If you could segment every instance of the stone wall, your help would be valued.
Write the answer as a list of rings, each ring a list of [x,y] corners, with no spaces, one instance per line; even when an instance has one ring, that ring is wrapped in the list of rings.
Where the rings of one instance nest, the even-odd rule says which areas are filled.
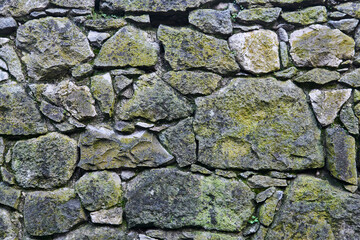
[[[52,239],[57,240],[239,240],[360,239],[360,196],[358,190],[357,156],[360,110],[360,54],[360,2],[325,0],[239,0],[232,1],[200,0],[0,0],[0,240]]]

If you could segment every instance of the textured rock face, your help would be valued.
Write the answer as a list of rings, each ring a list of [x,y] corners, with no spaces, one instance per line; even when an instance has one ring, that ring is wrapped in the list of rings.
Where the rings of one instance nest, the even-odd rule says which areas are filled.
[[[81,8],[90,9],[95,7],[95,0],[82,0],[81,2],[76,0],[50,0],[50,4],[51,3],[59,7],[70,8]]]
[[[0,4],[0,13],[6,15],[10,14],[15,17],[21,17],[26,15],[35,10],[41,10],[45,8],[49,3],[49,0],[4,0],[2,4],[1,6]]]
[[[231,34],[233,29],[232,28],[232,24],[230,16],[230,11],[219,11],[207,9],[200,9],[202,10],[198,10],[192,11],[189,15],[189,23],[197,27],[206,33],[221,34]]]
[[[8,211],[4,209],[0,209],[0,237],[5,240],[15,239],[19,236],[18,234],[18,230],[15,225],[11,220],[11,216],[9,212]]]
[[[261,79],[235,79],[226,87],[210,96],[196,99],[197,110],[194,122],[194,128],[196,136],[199,141],[199,161],[204,164],[218,168],[263,169],[278,169],[276,170],[315,168],[324,166],[324,162],[320,138],[320,131],[308,106],[303,92],[291,82],[280,82],[273,78]],[[275,137],[277,141],[268,141]]]
[[[342,76],[339,81],[340,82],[344,83],[352,87],[360,87],[360,69],[354,69],[356,70],[347,73]]]
[[[206,177],[169,169],[158,169],[145,172],[138,176],[129,183],[126,195],[127,201],[125,209],[126,214],[130,227],[141,225],[150,225],[162,228],[179,228],[189,226],[196,226],[208,229],[215,229],[225,231],[234,231],[242,229],[244,221],[250,217],[254,208],[252,201],[254,195],[246,185],[240,181],[236,180],[229,180],[219,177]]]
[[[267,23],[271,23],[275,21],[276,21],[280,14],[281,10],[281,8],[252,8],[254,9],[249,9],[240,11],[236,17],[237,20],[243,22]]]
[[[334,71],[330,71],[326,69],[320,68],[315,68],[294,79],[295,82],[303,83],[307,83],[312,82],[318,84],[325,84],[329,82],[339,80],[340,76],[340,75],[338,72]]]
[[[335,7],[338,11],[345,13],[351,16],[356,18],[360,18],[360,3],[356,2],[348,2],[346,3],[340,4]]]
[[[327,12],[326,7],[322,6],[317,6],[315,7],[311,7],[301,10],[293,12],[284,12],[281,16],[284,20],[290,23],[305,25],[309,25],[310,24],[326,22],[327,20]]]
[[[23,74],[22,70],[21,63],[16,53],[14,48],[10,45],[6,44],[0,48],[0,58],[1,58],[6,62],[8,69],[10,73],[17,81],[21,82],[25,80],[24,74]]]
[[[98,75],[91,78],[91,90],[93,95],[95,99],[99,102],[101,111],[112,116],[113,114],[113,110],[115,102],[115,95],[110,74],[109,73],[102,75]]]
[[[28,75],[36,80],[39,80],[46,77],[54,77],[73,66],[81,62],[94,56],[86,37],[73,23],[66,18],[58,18],[48,17],[38,20],[32,20],[19,27],[17,33],[16,44],[23,52],[23,56],[22,60],[26,63]]]

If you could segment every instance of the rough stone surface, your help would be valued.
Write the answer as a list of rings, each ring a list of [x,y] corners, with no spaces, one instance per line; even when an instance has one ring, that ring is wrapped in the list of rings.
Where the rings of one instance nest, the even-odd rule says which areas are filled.
[[[343,124],[350,134],[359,134],[359,122],[357,118],[354,113],[352,104],[348,103],[344,105],[340,112],[340,119]]]
[[[249,9],[243,10],[241,11],[237,14],[236,19],[241,22],[252,23],[271,23],[275,22],[278,18],[280,14],[281,10],[281,8],[252,8],[254,9]]]
[[[91,74],[93,71],[93,66],[90,64],[86,63],[75,67],[72,70],[72,76],[77,79],[91,75]]]
[[[1,5],[0,6],[0,14],[4,14],[6,15],[10,14],[14,17],[21,17],[27,15],[34,10],[41,10],[45,8],[49,3],[49,0],[5,0],[3,4]]]
[[[283,196],[283,192],[281,191],[276,191],[270,198],[266,200],[264,204],[260,206],[259,211],[259,219],[260,223],[267,227],[270,226],[273,221],[276,211],[277,206],[280,200],[281,200]]]
[[[232,24],[230,16],[230,11],[220,11],[209,9],[198,9],[200,10],[195,10],[189,13],[189,23],[197,27],[201,30],[206,33],[217,34],[223,34],[227,35],[232,33]]]
[[[360,68],[359,68],[347,73],[346,73],[340,78],[339,82],[340,82],[344,83],[352,87],[360,87]]]
[[[235,34],[229,38],[229,42],[230,48],[235,52],[236,60],[240,63],[241,67],[250,72],[255,74],[272,72],[280,69],[279,50],[279,45],[278,38],[275,32],[268,30],[257,30],[255,31]]]
[[[301,10],[293,12],[285,12],[281,14],[281,17],[286,21],[290,23],[304,25],[308,25],[316,23],[322,23],[327,21],[327,12],[326,7],[322,6],[314,6],[316,7],[311,7]]]
[[[274,73],[274,76],[278,79],[283,80],[287,80],[292,78],[295,77],[298,72],[297,68],[293,67],[289,67],[291,68],[288,68],[284,70],[277,72]]]
[[[96,226],[89,224],[87,224],[63,236],[57,237],[54,238],[54,240],[104,240],[111,240],[116,239],[123,240],[132,240],[127,238],[126,239],[126,235],[123,229],[119,228],[115,228],[106,226]]]
[[[194,130],[199,143],[199,161],[204,164],[218,168],[263,169],[278,169],[276,170],[315,168],[324,166],[324,161],[320,139],[320,131],[317,127],[315,120],[307,104],[304,93],[290,81],[282,82],[272,78],[262,79],[239,79],[234,80],[226,87],[212,95],[196,99],[197,110],[194,122]],[[268,141],[276,136],[277,141]]]
[[[10,212],[4,209],[0,208],[0,238],[5,240],[9,240],[16,239],[19,237],[18,233],[19,229],[17,229],[17,227],[12,221],[11,217]]]
[[[24,74],[23,74],[22,70],[22,66],[18,56],[15,50],[11,45],[7,44],[0,48],[0,58],[1,58],[7,63],[8,69],[10,73],[17,81],[21,82],[25,80]]]
[[[270,176],[255,175],[253,176],[251,176],[248,180],[248,185],[253,188],[263,188],[276,186],[277,187],[286,187],[287,185],[287,181],[283,179],[279,179],[268,177]]]
[[[270,187],[265,190],[257,194],[255,199],[257,203],[263,202],[270,197],[275,193],[276,189],[275,187]]]
[[[19,184],[21,186],[25,188],[44,188],[46,189],[60,186],[66,183],[71,177],[75,168],[78,153],[76,141],[64,135],[57,133],[50,133],[46,135],[28,140],[18,141],[15,145],[12,151],[12,170],[14,171],[16,180]]]
[[[17,24],[13,17],[7,17],[1,18],[0,16],[0,35],[4,35],[9,34],[15,31],[17,27]]]
[[[119,18],[115,19],[111,18],[104,19],[100,18],[102,19],[88,20],[86,20],[84,24],[86,27],[92,30],[101,31],[111,30],[114,29],[118,29],[127,25],[127,23],[123,18]]]
[[[95,0],[84,0],[80,1],[76,0],[50,0],[50,4],[51,3],[57,6],[67,8],[81,8],[90,9],[95,7]]]
[[[349,2],[341,4],[340,4],[336,6],[335,5],[335,9],[341,12],[346,13],[346,14],[356,18],[360,18],[360,3],[358,2]]]
[[[310,91],[309,95],[313,109],[319,122],[324,126],[326,126],[332,123],[336,117],[340,109],[344,103],[348,100],[351,95],[351,89],[327,90],[320,90],[317,89]]]
[[[355,19],[341,19],[343,20],[334,21],[330,21],[328,22],[331,26],[340,30],[346,33],[350,33],[355,30],[355,29],[359,22],[359,20]]]
[[[19,207],[21,195],[21,191],[12,187],[11,187],[7,184],[3,182],[0,182],[0,204],[11,207],[15,209],[16,209]]]
[[[91,79],[91,90],[92,94],[97,101],[98,101],[100,106],[100,110],[104,113],[108,114],[111,116],[113,115],[113,111],[115,102],[115,94],[110,73],[105,73],[107,74],[93,76]]]
[[[123,209],[120,207],[114,207],[116,208],[107,209],[103,209],[95,212],[91,212],[90,214],[91,220],[93,223],[104,224],[117,225],[121,225],[122,221],[122,219]]]
[[[91,44],[95,46],[100,48],[105,40],[106,40],[112,36],[108,33],[92,31],[90,31],[87,37]]]
[[[295,65],[299,67],[338,67],[343,60],[351,59],[354,55],[354,40],[337,29],[331,29],[325,26],[319,25],[314,25],[306,28],[294,31],[290,36],[290,44],[291,48],[290,53]]]
[[[43,100],[40,105],[40,111],[47,117],[52,120],[56,122],[60,122],[63,121],[64,117],[64,109],[60,107],[58,107]]]
[[[330,82],[339,80],[340,78],[340,73],[321,68],[315,68],[299,76],[294,79],[295,82],[304,83],[311,83],[311,82],[322,85]]]
[[[225,231],[234,231],[241,230],[244,226],[244,221],[250,217],[254,209],[253,203],[251,201],[255,196],[246,185],[240,181],[236,180],[229,180],[219,177],[205,177],[172,169],[157,169],[144,172],[132,180],[128,185],[126,196],[128,200],[126,204],[125,211],[130,228],[131,227],[142,225],[150,225],[162,228],[179,228],[189,226],[196,226],[208,229],[215,229]]]

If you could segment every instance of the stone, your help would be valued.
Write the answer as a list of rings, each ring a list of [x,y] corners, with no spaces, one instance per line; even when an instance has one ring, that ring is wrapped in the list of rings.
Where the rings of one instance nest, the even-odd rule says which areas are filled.
[[[252,73],[256,74],[272,72],[280,69],[279,50],[279,45],[278,38],[275,32],[268,30],[256,30],[250,32],[240,33],[233,35],[229,38],[229,43],[230,47],[235,53],[236,58],[239,63],[243,69]]]
[[[332,123],[337,116],[338,113],[343,104],[350,98],[351,94],[351,89],[322,90],[315,89],[310,91],[309,96],[310,96],[311,104],[315,113],[316,117],[321,124],[321,125],[326,126]]]
[[[268,230],[269,229],[265,227],[260,224],[260,227],[257,232],[253,235],[252,236],[250,239],[251,240],[264,240],[266,236]]]
[[[153,66],[157,63],[158,59],[159,46],[148,32],[139,29],[131,26],[125,26],[118,31],[108,40],[104,43],[99,53],[94,62],[95,66],[100,67],[118,67],[133,66],[131,67],[145,66],[149,67]]]
[[[123,133],[127,133],[129,134],[134,132],[135,130],[135,125],[133,123],[122,121],[116,121],[114,127],[115,130],[120,132]]]
[[[190,103],[187,99],[177,93],[162,80],[156,73],[151,73],[153,74],[142,75],[135,84],[135,91],[132,98],[118,105],[116,112],[117,119],[126,120],[130,120],[139,117],[150,120],[152,122],[163,120],[171,121],[189,116],[193,111],[192,105]]]
[[[355,29],[354,36],[355,42],[355,46],[356,50],[359,50],[360,48],[360,26],[359,26]]]
[[[240,29],[242,31],[246,32],[256,30],[262,29],[263,28],[262,25],[257,24],[248,26],[249,25],[242,25],[235,23],[233,23],[233,29]]]
[[[0,58],[0,69],[7,71],[8,69],[6,62],[4,61]]]
[[[143,70],[136,68],[125,68],[123,69],[116,69],[111,71],[111,75],[116,76],[120,75],[124,75],[130,77],[134,76],[139,76],[147,73]]]
[[[0,13],[4,10],[3,14],[8,15],[9,14],[13,16],[14,17],[22,17],[27,15],[34,10],[40,10],[44,9],[48,6],[49,2],[49,0],[10,0],[6,2],[8,2],[8,6],[5,5],[1,6],[5,8],[1,9],[0,7]]]
[[[46,17],[44,18],[28,21],[23,25],[18,28],[16,42],[16,46],[22,50],[24,56],[22,58],[26,65],[29,76],[35,80],[41,80],[45,78],[57,77],[62,73],[72,67],[95,56],[91,49],[88,41],[86,37],[79,28],[74,25],[69,19],[65,18]]]
[[[287,32],[284,28],[280,27],[277,31],[278,36],[280,41],[287,42],[289,41],[288,33]]]
[[[92,30],[101,31],[105,31],[114,29],[118,29],[127,25],[127,23],[124,19],[120,18],[115,19],[111,18],[109,19],[100,19],[90,20],[86,20],[84,24],[85,26],[86,27]]]
[[[346,14],[356,18],[360,18],[360,3],[358,2],[347,2],[335,6],[335,9]]]
[[[16,30],[17,26],[17,24],[13,17],[0,17],[0,35],[6,35],[10,34]]]
[[[128,170],[124,170],[122,171],[121,171],[120,175],[121,179],[125,181],[129,180],[135,176],[136,176],[136,173],[133,171]]]
[[[0,204],[11,207],[11,208],[18,209],[21,199],[21,191],[12,187],[11,187],[7,184],[3,182],[0,182]]]
[[[357,185],[358,181],[357,177],[356,160],[356,152],[355,139],[344,130],[339,125],[335,125],[330,127],[326,129],[326,134],[325,138],[326,142],[327,164],[327,168],[334,177],[350,184]]]
[[[42,18],[47,16],[46,12],[44,11],[34,11],[30,13],[30,17],[33,18]]]
[[[360,91],[356,89],[354,91],[354,97],[353,95],[354,99],[354,103],[356,103],[360,102]]]
[[[294,173],[283,172],[275,171],[269,171],[268,174],[270,177],[277,178],[286,179],[291,178],[289,179],[293,178],[296,178],[297,175]]]
[[[246,9],[239,12],[236,17],[236,20],[247,23],[272,23],[276,21],[280,15],[281,10],[282,9],[277,7],[275,8],[260,8],[262,7],[258,8]]]
[[[201,166],[196,164],[192,164],[190,170],[191,172],[198,173],[205,175],[211,175],[212,173],[212,172],[204,167]]]
[[[338,186],[331,184],[329,180],[324,180],[308,175],[299,175],[287,189],[284,194],[286,197],[281,207],[278,211],[274,220],[266,236],[265,240],[296,239],[319,239],[323,240],[348,239],[356,239],[360,238],[358,223],[359,216],[358,214],[360,203],[360,198],[358,194],[353,194],[343,190]]]
[[[281,17],[287,22],[295,24],[304,25],[308,25],[316,23],[322,23],[327,21],[327,11],[325,6],[317,6],[313,7],[310,7],[300,10],[292,12],[285,12],[281,14]]]
[[[194,71],[171,71],[164,74],[162,79],[169,84],[183,95],[187,95],[191,94],[195,95],[199,94],[204,95],[208,95],[217,89],[221,82],[222,77],[216,74],[208,72]]]
[[[91,212],[90,214],[91,220],[93,223],[101,224],[120,225],[121,225],[122,221],[122,217],[123,211],[121,207],[114,207],[116,208],[107,209],[103,209],[95,212]]]
[[[189,15],[189,23],[200,29],[202,31],[206,33],[215,34],[222,34],[226,35],[231,34],[233,30],[232,27],[232,22],[230,16],[230,11],[226,10],[225,11],[221,11],[210,9],[200,9],[192,11],[191,11]]]
[[[76,66],[72,70],[72,76],[76,79],[78,79],[89,76],[92,74],[93,70],[93,68],[91,64],[87,63]]]
[[[88,35],[87,37],[91,44],[96,47],[100,48],[103,44],[103,42],[109,38],[110,38],[111,35],[109,33],[103,32],[99,32],[90,30]]]
[[[7,72],[0,70],[0,82],[3,81],[10,79],[9,78],[9,74]]]
[[[15,174],[16,180],[21,187],[26,188],[40,188],[47,189],[64,185],[71,177],[75,169],[78,154],[76,141],[66,136],[59,133],[51,133],[35,138],[18,141],[14,146],[12,152],[12,158],[11,167]]]
[[[116,75],[114,78],[114,83],[113,83],[116,94],[120,94],[122,91],[133,83],[133,80],[123,75]]]
[[[333,11],[335,12],[330,12],[328,13],[328,17],[335,19],[340,19],[346,17],[346,14],[338,11]]]
[[[328,24],[333,27],[342,31],[346,33],[350,33],[354,31],[359,22],[359,20],[355,19],[340,19],[342,20],[334,21],[328,21]]]
[[[293,67],[289,67],[291,68],[288,68],[284,70],[277,72],[274,73],[274,76],[279,79],[281,80],[285,80],[290,79],[294,77],[295,77],[298,72],[297,68]]]
[[[336,71],[332,71],[322,68],[314,68],[293,79],[293,81],[300,83],[314,83],[322,85],[330,82],[339,80],[340,79],[340,75],[341,74]]]
[[[141,122],[136,122],[135,125],[136,127],[148,129],[154,127],[154,124],[153,123]]]
[[[0,37],[0,46],[2,46],[6,44],[7,43],[9,43],[10,39],[8,38],[6,38]]]
[[[12,218],[9,211],[8,211],[4,209],[0,208],[0,237],[1,239],[8,240],[19,239],[19,230],[16,225],[12,222]]]
[[[344,185],[344,188],[350,192],[352,193],[356,192],[356,191],[358,188],[358,186],[356,185]]]
[[[269,198],[275,193],[276,189],[275,187],[270,187],[265,190],[257,194],[255,199],[256,203],[260,203],[265,201],[265,200]]]
[[[63,108],[59,107],[58,107],[43,100],[40,105],[40,111],[47,117],[52,120],[56,122],[61,122],[63,121],[65,116],[64,115],[65,110]]]
[[[6,167],[1,167],[0,169],[1,173],[2,181],[10,185],[15,185],[16,183],[15,178],[12,173],[5,168]]]
[[[339,82],[345,83],[346,84],[352,87],[360,87],[360,68],[358,68],[350,72],[346,73],[340,78]]]
[[[131,15],[125,16],[125,20],[135,22],[135,23],[146,24],[151,23],[150,16],[147,14],[142,14],[144,15],[135,16]]]
[[[66,235],[55,237],[54,240],[75,240],[81,239],[92,240],[110,240],[114,239],[125,240],[132,240],[127,238],[123,229],[105,226],[97,226],[90,224],[86,224],[66,234]]]
[[[91,9],[95,8],[95,0],[84,0],[80,1],[76,0],[50,0],[50,3],[60,7],[69,8],[78,8]]]
[[[289,65],[290,61],[288,51],[288,47],[286,43],[284,42],[280,42],[279,49],[281,64],[282,68],[287,68]]]
[[[260,206],[259,211],[259,222],[265,226],[269,227],[273,221],[276,211],[277,206],[280,200],[282,199],[283,195],[283,191],[276,191],[271,197],[266,200],[264,204]]]
[[[5,146],[4,141],[2,137],[0,137],[0,166],[3,165],[4,159]]]
[[[204,68],[217,73],[225,74],[238,71],[239,67],[230,51],[229,47],[226,41],[186,28],[175,28],[163,25],[160,25],[157,33],[158,38],[164,46],[165,52],[165,58],[169,63],[173,70],[183,70],[195,68]]]
[[[354,134],[355,135],[359,134],[359,121],[355,115],[354,111],[353,110],[352,104],[348,103],[344,105],[340,112],[340,119],[342,123],[350,134]]]
[[[252,188],[264,188],[276,186],[277,187],[286,187],[287,185],[287,181],[284,179],[278,179],[267,176],[259,175],[252,175],[248,180],[248,185]]]
[[[108,208],[112,207],[116,205],[121,201],[122,195],[121,179],[116,173],[105,171],[100,171],[98,172],[93,172],[87,173],[80,178],[75,184],[76,191],[80,198],[82,205],[86,210],[90,211],[94,211]]]
[[[95,170],[119,168],[123,167],[127,168],[144,167],[157,167],[170,162],[173,158],[157,140],[156,136],[145,130],[141,131],[137,131],[129,135],[124,135],[118,134],[108,128],[88,125],[85,132],[81,135],[79,144],[81,153],[80,158],[79,167],[86,170]]]
[[[82,16],[91,15],[92,14],[91,10],[83,9],[71,9],[70,14],[73,15],[78,16]]]
[[[290,47],[291,45],[290,53],[294,62],[297,67],[338,67],[343,60],[353,59],[354,55],[354,40],[337,29],[331,29],[328,27],[321,25],[312,25],[312,26],[302,29],[294,31],[290,36]]]
[[[216,169],[215,172],[216,175],[227,178],[235,178],[237,177],[236,173],[232,171],[228,171],[219,169]]]
[[[197,109],[194,120],[194,131],[199,144],[198,161],[210,167],[223,169],[234,168],[247,170],[254,169],[281,170],[317,168],[324,166],[324,158],[320,138],[320,132],[315,119],[308,105],[303,91],[290,81],[282,82],[272,78],[238,78],[232,80],[228,85],[212,95],[197,98],[195,102]],[[276,137],[277,141],[268,141]]]
[[[107,73],[102,75],[98,75],[91,77],[91,90],[92,94],[97,101],[98,101],[100,108],[100,109],[103,113],[107,114],[111,117],[113,115],[113,111],[115,102],[115,94],[110,73]]]
[[[74,190],[69,188],[62,188],[51,192],[43,191],[38,191],[27,193],[25,196],[24,211],[23,211],[25,227],[26,231],[33,236],[42,236],[51,235],[55,233],[61,233],[68,232],[73,227],[79,223],[83,222],[86,218],[85,214],[78,199]]]
[[[258,223],[255,223],[247,227],[243,232],[243,236],[247,236],[251,235],[255,233],[259,230],[260,226],[260,223],[256,222]]]
[[[49,8],[45,10],[45,13],[50,16],[59,17],[64,17],[68,14],[70,10],[69,9],[57,8]]]
[[[21,82],[25,80],[25,78],[22,71],[22,66],[20,61],[17,55],[15,50],[11,45],[7,44],[4,44],[0,49],[0,58],[1,58],[7,63],[8,69],[10,73],[17,81]]]
[[[47,128],[45,122],[41,117],[40,113],[36,107],[35,101],[29,97],[26,93],[24,88],[20,85],[14,82],[8,82],[0,85],[0,135],[30,135],[43,134],[47,132]]]
[[[190,226],[194,227],[197,226],[208,230],[235,231],[239,231],[245,227],[245,222],[251,215],[254,209],[252,201],[254,195],[251,191],[242,181],[232,180],[214,176],[206,177],[177,170],[163,168],[142,172],[129,182],[126,194],[127,202],[125,208],[128,223],[130,228],[143,225],[164,228],[168,228],[175,229]]]

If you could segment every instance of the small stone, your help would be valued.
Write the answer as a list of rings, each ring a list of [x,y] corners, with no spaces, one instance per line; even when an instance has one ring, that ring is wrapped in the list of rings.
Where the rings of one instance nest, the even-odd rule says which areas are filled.
[[[358,186],[356,185],[344,185],[344,188],[350,192],[353,193],[358,189]]]
[[[359,134],[359,121],[355,115],[352,106],[352,104],[348,103],[344,105],[340,112],[340,119],[343,124],[349,132],[350,134],[354,134],[355,135]]]
[[[44,11],[34,11],[30,13],[31,18],[36,18],[34,19],[38,18],[42,18],[47,16],[46,12]]]
[[[57,8],[47,8],[49,9],[45,9],[45,13],[46,11],[47,15],[57,17],[63,17],[67,15],[70,10],[69,9]]]
[[[0,17],[0,35],[5,35],[10,34],[15,31],[16,31],[17,25],[16,21],[11,17]]]
[[[340,78],[339,82],[345,83],[350,86],[353,87],[360,87],[360,68],[358,68],[354,70],[345,74]]]
[[[150,16],[147,14],[142,14],[144,15],[133,16],[131,15],[125,16],[125,20],[127,20],[131,22],[132,20],[132,22],[145,24],[150,23]]]
[[[360,48],[360,24],[355,30],[354,36],[355,42],[355,46],[356,50],[359,50]]]
[[[112,172],[104,171],[99,172],[93,172],[87,173],[83,176],[76,182],[75,187],[76,191],[80,198],[82,205],[89,211],[94,211],[108,208],[112,207],[116,205],[121,201],[122,195],[121,181],[120,177],[116,174]]]
[[[232,171],[228,171],[219,169],[216,169],[215,172],[216,175],[221,176],[227,178],[235,178],[237,177],[236,173]]]
[[[82,16],[91,15],[91,10],[81,9],[71,9],[71,10],[70,14],[73,15],[78,16]]]
[[[289,41],[289,38],[287,33],[285,29],[280,27],[277,31],[278,36],[280,41],[287,42]]]
[[[346,15],[347,14],[337,11],[333,12],[328,13],[328,17],[335,19],[340,19],[345,17]]]
[[[4,44],[0,49],[0,58],[2,58],[6,63],[8,67],[8,69],[11,75],[19,82],[21,82],[25,80],[24,73],[23,75],[22,69],[22,65],[15,50],[11,45],[7,44]]]
[[[4,167],[2,167],[0,168],[2,179],[5,183],[6,183],[10,185],[15,185],[16,183],[14,175]]]
[[[10,186],[3,182],[0,182],[0,204],[2,204],[11,207],[15,209],[18,209],[20,203],[21,197],[21,191],[14,188]]]
[[[212,173],[212,172],[204,167],[201,166],[196,164],[192,164],[190,170],[192,172],[196,173],[200,173],[204,175],[211,175]]]
[[[127,170],[123,170],[120,175],[121,179],[125,181],[129,180],[135,176],[137,174],[133,171]]]
[[[333,27],[338,29],[346,33],[350,33],[355,30],[355,29],[359,22],[359,20],[355,19],[340,19],[342,20],[334,21],[328,21],[328,24]]]
[[[230,12],[228,10],[222,11],[215,10],[211,9],[200,9],[192,11],[191,11],[189,15],[189,23],[197,27],[201,30],[206,33],[217,34],[222,34],[227,35],[232,33],[232,24],[230,16]]]
[[[7,72],[0,70],[0,82],[3,81],[10,79],[9,78],[9,74]]]
[[[127,23],[124,19],[120,18],[116,18],[118,19],[102,19],[90,20],[86,20],[84,24],[85,26],[86,27],[92,30],[99,31],[105,31],[114,29],[118,29],[126,25],[127,25]]]
[[[289,179],[293,178],[296,178],[296,174],[289,173],[285,172],[271,171],[267,173],[270,175],[268,176],[275,178],[279,178],[284,179],[291,178]]]
[[[293,78],[298,72],[297,68],[295,67],[291,67],[289,68],[288,68],[284,70],[277,72],[274,73],[274,76],[279,79],[281,80],[285,80]]]
[[[131,84],[133,83],[133,80],[123,75],[115,75],[114,80],[114,87],[116,94],[120,94],[123,90]]]
[[[68,122],[64,121],[66,122],[58,123],[54,123],[55,128],[62,133],[69,133],[75,131],[77,128],[73,125]]]
[[[104,209],[95,212],[91,212],[90,214],[91,220],[93,223],[101,224],[120,225],[121,225],[122,221],[122,219],[123,209],[120,207],[114,207],[116,208]]]
[[[120,75],[131,76],[135,76],[133,77],[139,76],[145,74],[145,71],[143,70],[141,70],[137,68],[127,68],[123,69],[119,69],[113,70],[111,71],[111,75],[116,76]]]
[[[236,24],[238,23],[234,23],[233,26],[234,29],[240,29],[242,31],[247,32],[255,30],[258,30],[264,28],[260,25],[249,25],[251,26]]]
[[[114,127],[115,130],[120,132],[123,133],[133,133],[135,130],[135,126],[134,124],[130,122],[120,121],[116,121]]]
[[[340,74],[336,71],[331,71],[326,69],[320,68],[315,68],[293,79],[293,81],[301,83],[307,83],[311,82],[322,85],[328,83],[332,81],[336,81],[340,79]]]
[[[270,197],[275,193],[276,189],[275,187],[271,187],[257,194],[255,200],[258,204],[259,203],[263,202]]]
[[[110,117],[113,115],[113,111],[115,102],[115,93],[113,88],[112,81],[110,73],[107,73],[102,75],[98,75],[91,77],[91,90],[92,94],[97,101],[98,101],[100,106],[100,110],[104,113],[108,114]]]
[[[10,212],[4,209],[0,208],[0,238],[6,240],[7,240],[19,239],[19,230],[17,225],[13,223],[11,214],[10,213]]]
[[[355,18],[360,18],[360,3],[358,2],[349,2],[341,4],[335,6],[335,9],[346,14],[351,16]]]
[[[74,78],[78,79],[89,76],[92,74],[93,70],[93,68],[91,64],[87,63],[83,64],[82,64],[73,68],[71,73]]]
[[[288,47],[286,43],[284,42],[280,42],[279,48],[280,48],[279,52],[280,54],[281,65],[283,68],[287,68],[289,64],[290,59],[289,61]]]
[[[6,62],[4,61],[0,58],[0,69],[2,69],[6,71],[8,70],[8,68]]]
[[[10,40],[11,39],[7,38],[0,37],[0,46],[2,46],[9,42]]]
[[[4,160],[3,155],[4,157],[5,146],[4,141],[2,137],[0,137],[0,166],[3,164]]]
[[[91,44],[96,47],[100,48],[103,44],[103,42],[109,38],[110,38],[111,35],[109,33],[103,32],[99,32],[90,30],[88,35],[87,37]]]
[[[252,171],[245,171],[247,172],[243,172],[239,173],[239,176],[246,179],[250,177],[251,176],[256,174],[256,172]]]
[[[287,181],[283,179],[278,179],[267,176],[258,175],[254,175],[248,179],[248,183],[251,188],[265,188],[274,186],[279,187],[286,187],[287,185]]]
[[[310,91],[309,95],[313,109],[318,120],[324,127],[332,123],[337,116],[338,113],[343,104],[350,98],[352,89],[323,90],[314,89],[316,90]]]
[[[271,23],[275,22],[278,18],[282,9],[277,7],[275,8],[255,8],[243,10],[238,13],[236,17],[237,20],[241,22],[252,23]]]
[[[251,225],[244,229],[243,234],[243,236],[247,236],[251,235],[255,233],[259,230],[260,226],[260,223],[256,222],[258,223],[255,223]]]
[[[135,126],[142,128],[148,129],[149,128],[154,127],[154,124],[152,123],[140,122],[136,122]]]
[[[277,206],[280,200],[282,199],[283,195],[283,191],[276,191],[271,197],[266,200],[264,204],[260,206],[259,211],[259,219],[260,223],[267,227],[270,226],[273,221],[276,211]]]
[[[61,122],[63,121],[65,116],[64,115],[65,110],[63,108],[59,107],[58,107],[43,100],[41,103],[40,107],[40,111],[47,117],[52,120],[56,122]]]
[[[360,91],[356,89],[354,91],[354,103],[356,103],[360,102]]]
[[[327,21],[327,12],[326,7],[322,6],[314,6],[316,7],[311,7],[303,9],[298,11],[290,12],[285,12],[281,14],[281,16],[285,21],[290,23],[304,25],[308,25],[316,23],[322,23]]]
[[[266,236],[268,230],[269,229],[265,227],[260,224],[260,227],[256,233],[252,235],[251,239],[249,240],[264,240]]]
[[[173,125],[169,124],[165,124],[163,125],[155,126],[149,129],[152,131],[155,132],[160,132],[170,127],[171,126]]]

